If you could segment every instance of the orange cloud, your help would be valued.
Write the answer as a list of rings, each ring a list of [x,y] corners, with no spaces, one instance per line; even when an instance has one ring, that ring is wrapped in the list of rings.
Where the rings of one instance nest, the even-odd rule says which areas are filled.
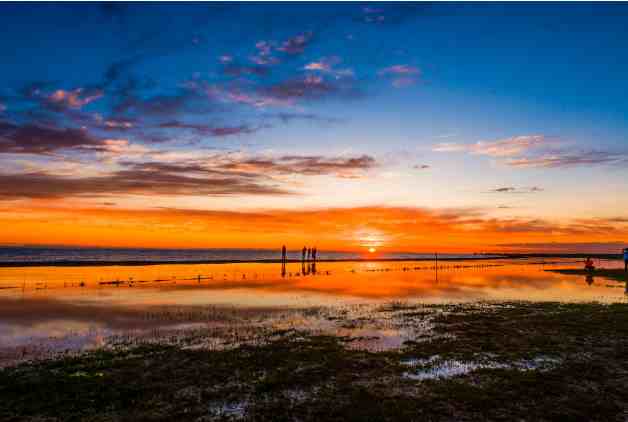
[[[264,210],[256,212],[239,212],[215,210],[156,209],[144,210],[58,207],[54,208],[32,206],[22,208],[14,207],[0,209],[0,224],[8,228],[0,236],[0,244],[50,244],[139,247],[209,248],[213,247],[254,248],[275,248],[283,244],[295,247],[305,244],[315,244],[320,248],[331,250],[363,250],[374,245],[381,251],[449,252],[502,251],[521,250],[521,245],[532,244],[611,242],[628,238],[628,224],[624,218],[582,220],[559,222],[520,218],[498,219],[487,217],[482,210],[468,209],[440,210],[413,208],[370,207],[309,210]]]

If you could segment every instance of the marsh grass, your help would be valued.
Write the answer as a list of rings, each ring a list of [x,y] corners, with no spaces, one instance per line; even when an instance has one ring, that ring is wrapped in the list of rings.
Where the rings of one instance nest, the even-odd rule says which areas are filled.
[[[257,332],[259,340],[221,349],[191,348],[176,344],[134,344],[0,370],[0,420],[274,420],[605,420],[626,420],[628,402],[624,387],[628,384],[628,305],[533,303],[434,305],[424,308],[393,306],[372,310],[372,319],[380,315],[401,326],[423,323],[429,317],[434,336],[428,341],[407,341],[401,348],[376,352],[346,346],[353,342],[352,336],[319,335],[307,330],[288,329]],[[464,362],[466,370],[443,377],[409,377],[405,374],[418,370],[436,370],[444,362]],[[420,369],[407,363],[419,362]]]

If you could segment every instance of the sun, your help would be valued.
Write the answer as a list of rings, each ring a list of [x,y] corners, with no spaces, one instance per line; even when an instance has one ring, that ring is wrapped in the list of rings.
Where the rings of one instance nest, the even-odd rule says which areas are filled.
[[[369,253],[373,253],[376,252],[376,248],[372,247],[371,247],[368,249]]]

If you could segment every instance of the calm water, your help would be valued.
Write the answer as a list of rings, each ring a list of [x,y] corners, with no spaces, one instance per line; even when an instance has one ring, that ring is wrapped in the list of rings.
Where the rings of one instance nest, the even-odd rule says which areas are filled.
[[[100,262],[148,261],[155,262],[217,261],[248,261],[275,260],[281,258],[280,247],[276,250],[260,249],[160,249],[112,248],[58,248],[0,247],[0,263],[15,262],[26,262],[53,263],[62,261],[83,262],[93,261]],[[323,260],[338,259],[357,259],[374,257],[388,259],[431,259],[434,254],[398,253],[393,252],[373,255],[365,255],[354,253],[327,251],[318,251],[318,257]],[[288,250],[288,259],[301,259],[301,250]],[[442,258],[462,258],[470,257],[474,255],[442,254]]]
[[[339,315],[359,319],[373,307],[392,302],[442,303],[480,301],[527,300],[626,302],[626,285],[598,277],[569,276],[545,271],[554,268],[580,268],[582,263],[573,259],[519,260],[496,259],[484,261],[463,260],[443,262],[437,271],[429,261],[377,262],[323,262],[312,268],[289,263],[283,278],[279,263],[192,264],[133,266],[34,267],[0,268],[0,365],[65,351],[76,351],[109,344],[120,339],[176,337],[192,330],[200,330],[216,344],[225,333],[234,336],[234,327],[250,334],[267,327],[312,328],[327,330],[344,335],[372,338],[380,348],[397,347],[414,333],[377,321],[368,326],[352,327],[335,323]],[[598,267],[614,268],[624,265],[619,261],[600,261]]]

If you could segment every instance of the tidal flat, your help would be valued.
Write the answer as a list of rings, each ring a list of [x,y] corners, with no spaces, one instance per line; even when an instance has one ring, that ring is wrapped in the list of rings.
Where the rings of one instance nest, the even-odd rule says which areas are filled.
[[[461,304],[426,304],[392,301],[371,308],[365,317],[347,311],[328,315],[321,308],[315,311],[339,326],[353,328],[379,321],[416,334],[396,347],[377,349],[360,346],[360,337],[316,330],[283,329],[261,330],[233,337],[225,347],[193,347],[200,333],[189,333],[189,339],[180,338],[175,342],[135,342],[54,359],[23,363],[0,370],[0,420],[76,420],[101,421],[174,420],[189,421],[220,420],[446,420],[575,420],[624,421],[628,415],[628,398],[624,392],[628,381],[628,305],[624,303],[484,302]]]
[[[627,420],[628,399],[624,393],[628,380],[628,309],[625,275],[617,260],[600,260],[596,272],[583,272],[581,260],[557,257],[433,263],[428,261],[320,263],[316,268],[290,263],[284,275],[275,264],[243,264],[0,268],[0,367],[0,420],[19,421],[256,420],[446,420]]]

